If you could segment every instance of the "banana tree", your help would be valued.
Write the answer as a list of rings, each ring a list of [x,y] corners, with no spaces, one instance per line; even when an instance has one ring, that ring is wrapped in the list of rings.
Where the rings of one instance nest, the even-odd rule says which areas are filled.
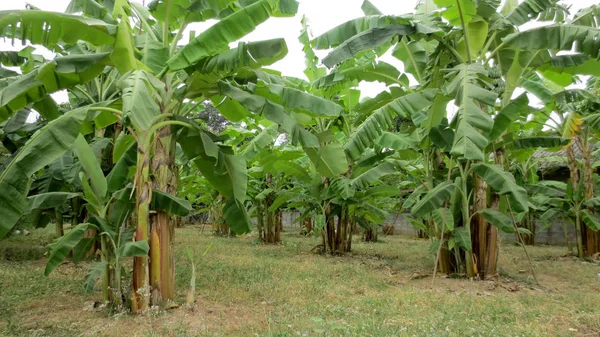
[[[245,115],[235,115],[230,103],[220,102],[218,80],[235,76],[240,69],[245,69],[244,75],[283,57],[287,51],[283,39],[251,43],[241,43],[237,49],[229,49],[229,43],[239,39],[270,17],[293,15],[298,7],[295,1],[264,0],[248,4],[233,2],[152,2],[148,8],[125,1],[117,3],[93,2],[94,6],[85,6],[76,0],[68,7],[71,12],[84,12],[84,17],[67,14],[43,12],[37,10],[3,12],[0,30],[3,36],[26,40],[33,44],[41,44],[68,56],[57,58],[27,75],[7,81],[0,110],[0,118],[5,119],[18,109],[41,100],[49,93],[83,84],[93,79],[108,65],[116,69],[121,76],[116,83],[120,91],[122,107],[81,108],[60,117],[55,123],[69,123],[70,129],[60,136],[66,140],[57,144],[53,160],[72,145],[88,111],[101,111],[117,115],[128,134],[136,139],[138,150],[135,181],[137,241],[149,240],[151,261],[148,256],[134,258],[134,290],[133,311],[144,311],[151,302],[157,304],[174,296],[174,281],[172,220],[168,214],[159,210],[154,216],[149,213],[153,189],[170,194],[175,193],[177,176],[174,166],[175,143],[180,140],[184,152],[207,170],[200,170],[230,198],[228,214],[240,222],[237,230],[246,232],[248,220],[243,205],[245,182],[241,161],[234,156],[222,152],[210,136],[190,121],[176,119],[185,117],[196,103],[211,98],[228,107],[221,109],[228,118],[239,119]],[[12,181],[18,178],[23,184],[12,196],[26,195],[29,177],[43,164],[29,165],[26,170],[18,170],[17,164],[28,158],[17,158],[14,168],[4,171],[0,184],[19,187]],[[178,45],[188,24],[214,18],[221,19],[218,23],[190,40],[184,47]],[[7,223],[3,223],[2,236],[16,222],[24,207],[10,210]],[[87,42],[86,49],[70,49],[78,40]],[[190,145],[198,139],[206,146],[202,149]],[[188,130],[172,129],[175,124]],[[237,179],[235,184],[221,181]],[[30,152],[35,153],[37,149],[30,147]],[[98,52],[102,48],[110,52]],[[235,195],[232,186],[236,186]]]
[[[502,137],[511,121],[526,109],[528,103],[524,100],[511,101],[514,89],[525,86],[524,74],[540,66],[536,53],[519,55],[530,32],[519,32],[517,26],[532,20],[564,20],[564,9],[550,2],[534,6],[530,0],[516,5],[510,1],[499,13],[499,2],[486,2],[442,0],[420,4],[415,14],[403,16],[383,16],[370,4],[368,16],[350,21],[315,39],[313,46],[321,49],[334,48],[324,60],[324,65],[342,67],[344,62],[375,49],[395,44],[394,55],[405,63],[405,68],[419,83],[413,90],[425,95],[427,90],[434,91],[424,99],[430,102],[410,112],[410,119],[423,129],[425,135],[435,132],[436,136],[452,144],[446,151],[451,159],[446,162],[449,172],[447,182],[429,190],[422,202],[413,207],[413,214],[431,218],[432,206],[442,207],[446,200],[453,200],[458,217],[455,237],[459,239],[465,253],[459,253],[467,276],[495,275],[498,245],[497,228],[478,211],[491,207],[509,214],[511,208],[517,212],[526,210],[525,190],[513,182],[514,178],[503,168],[506,164],[502,151],[504,141]],[[367,103],[372,107],[405,108],[415,106],[397,104],[397,100],[410,96],[398,90],[385,93]],[[446,112],[446,106],[452,98],[458,110],[447,127],[438,128]],[[361,139],[356,152],[373,145],[382,131],[373,131],[369,136]],[[378,110],[373,119],[383,130],[390,127],[390,115]],[[553,45],[538,46],[542,55],[549,55]],[[486,197],[488,188],[496,193],[489,206]],[[495,166],[487,164],[490,153],[494,153]],[[500,195],[509,197],[501,210]],[[443,216],[438,216],[440,226],[447,222]],[[501,105],[495,107],[498,97]]]

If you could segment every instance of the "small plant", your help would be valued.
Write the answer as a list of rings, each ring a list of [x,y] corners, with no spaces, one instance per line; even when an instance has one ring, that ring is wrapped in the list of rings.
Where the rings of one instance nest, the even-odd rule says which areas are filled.
[[[195,264],[193,254],[189,249],[186,249],[186,253],[190,261],[192,269],[191,268],[192,274],[190,280],[190,287],[187,294],[186,300],[186,304],[187,306],[191,306],[195,301],[196,274],[195,273]],[[204,251],[201,256],[204,257],[208,252],[211,247],[212,247],[213,243],[211,242]]]

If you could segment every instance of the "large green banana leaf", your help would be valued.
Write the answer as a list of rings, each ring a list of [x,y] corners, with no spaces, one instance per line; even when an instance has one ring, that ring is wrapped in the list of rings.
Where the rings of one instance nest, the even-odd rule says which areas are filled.
[[[28,205],[27,196],[31,182],[30,178],[34,173],[58,159],[72,146],[80,132],[81,126],[88,113],[89,107],[83,107],[71,111],[52,121],[46,126],[34,134],[25,145],[6,167],[0,175],[0,220],[0,238],[4,237],[13,227],[21,216]]]
[[[230,229],[237,234],[244,234],[250,231],[250,226],[252,225],[252,221],[249,216],[245,207],[242,202],[234,199],[230,199],[223,207],[223,215]]]
[[[261,0],[245,7],[221,20],[206,30],[185,46],[179,50],[176,54],[167,61],[167,65],[171,71],[186,68],[193,65],[200,60],[206,57],[215,55],[227,49],[230,43],[240,39],[252,31],[260,24],[278,12],[289,15],[293,15],[297,10],[297,2],[289,0]]]
[[[73,144],[73,151],[78,158],[82,168],[86,175],[90,180],[93,191],[97,198],[97,199],[102,200],[106,197],[107,189],[107,181],[101,168],[98,159],[94,154],[94,153],[85,139],[83,135],[80,134]]]
[[[356,159],[361,156],[364,150],[372,146],[385,131],[389,130],[392,125],[394,117],[399,116],[403,118],[408,118],[413,114],[426,108],[430,105],[435,90],[423,90],[425,91],[412,93],[398,98],[372,112],[368,118],[363,122],[351,136],[345,147],[346,154],[352,159]]]
[[[475,0],[434,0],[434,3],[439,7],[446,7],[446,10],[443,11],[443,17],[449,21],[451,25],[456,26],[467,25],[472,21],[473,17],[477,15],[477,4]]]
[[[434,188],[430,190],[411,208],[411,212],[413,216],[417,217],[421,217],[441,207],[446,200],[452,196],[455,192],[456,187],[453,183],[449,182],[445,182],[438,185]]]
[[[593,58],[598,58],[600,55],[600,49],[598,46],[598,40],[600,37],[600,30],[596,28],[566,24],[553,24],[553,25],[538,27],[508,35],[504,40],[505,46],[525,50],[564,50],[569,51],[573,50],[576,52],[585,54]]]
[[[412,25],[408,24],[406,25],[393,25],[382,27],[371,28],[360,33],[348,39],[338,46],[323,59],[323,64],[330,68],[347,60],[351,59],[359,53],[368,50],[372,50],[386,43],[391,41],[392,38],[399,35],[406,36],[414,33],[415,31]]]
[[[280,126],[291,138],[293,145],[298,143],[304,147],[319,147],[319,142],[317,137],[306,130],[295,121],[293,117],[287,114],[284,108],[280,105],[270,101],[261,96],[252,94],[234,86],[226,82],[220,81],[219,86],[222,93],[237,101],[245,108],[255,113],[260,114],[265,118],[280,125]]]
[[[336,47],[340,45],[344,42],[360,33],[372,28],[381,28],[393,25],[406,25],[411,24],[409,20],[405,18],[394,16],[388,16],[372,15],[351,20],[342,24],[319,36],[310,42],[315,49],[327,49]]]
[[[27,208],[24,213],[28,213],[34,210],[41,209],[46,209],[55,208],[63,205],[66,201],[75,197],[81,196],[81,193],[61,192],[49,192],[28,197],[28,204]]]
[[[528,105],[529,101],[526,93],[520,94],[520,96],[513,100],[507,105],[496,115],[494,119],[494,123],[491,131],[489,135],[489,139],[494,140],[501,136],[503,132],[509,128],[511,124],[524,115],[528,112]]]
[[[315,166],[316,170],[323,175],[331,178],[341,174],[348,170],[348,163],[342,147],[339,143],[331,143],[329,144],[320,146],[319,148],[305,148],[305,151]]]
[[[484,217],[484,219],[504,233],[515,233],[514,226],[511,219],[505,214],[499,211],[492,209],[484,209],[477,212]]]
[[[397,173],[396,166],[391,162],[386,161],[380,164],[365,170],[356,170],[357,174],[352,175],[350,183],[353,187],[362,189],[366,188],[371,184],[375,182],[380,178],[387,175]]]
[[[241,202],[245,200],[246,196],[247,180],[247,172],[246,163],[243,156],[225,152],[227,147],[221,147],[212,140],[205,132],[188,128],[181,131],[178,137],[178,141],[185,155],[199,170],[202,174],[221,194],[230,199],[235,199]]]
[[[474,160],[483,160],[484,156],[483,152],[489,141],[482,133],[486,133],[492,130],[493,126],[493,122],[488,112],[483,110],[482,105],[494,106],[497,95],[480,84],[479,76],[485,75],[485,69],[480,64],[462,64],[453,68],[448,76],[453,79],[446,86],[447,92],[455,96],[456,104],[459,108],[457,116],[458,123],[451,152],[456,157]]]
[[[47,97],[48,94],[80,84],[85,83],[96,77],[105,67],[104,63],[109,53],[97,53],[95,54],[88,54],[59,57],[27,74],[14,78],[10,84],[0,89],[0,123],[7,119],[17,111],[32,103],[38,102]]]
[[[515,149],[540,148],[538,147],[549,148],[554,148],[566,145],[570,143],[571,139],[567,138],[547,136],[539,136],[535,137],[525,137],[513,140],[513,142]]]
[[[408,42],[406,37],[403,37],[395,47],[392,52],[392,55],[403,62],[405,71],[413,75],[420,84],[425,76],[424,72],[426,68],[428,60],[427,53],[423,45],[424,41],[412,41]]]
[[[513,175],[509,172],[503,170],[501,166],[481,163],[472,166],[472,170],[485,181],[493,189],[500,195],[504,195],[508,194],[509,201],[514,212],[524,212],[528,210],[528,202],[527,191],[516,183]]]
[[[249,161],[256,157],[262,149],[272,144],[276,139],[279,135],[278,129],[278,125],[272,124],[263,130],[258,134],[250,141],[244,144],[240,150],[240,154],[245,157],[246,160]]]
[[[80,41],[85,41],[97,46],[101,46],[110,44],[114,42],[113,34],[117,31],[115,26],[100,20],[75,15],[35,10],[9,10],[5,11],[0,11],[0,36],[25,40],[33,44],[42,45],[52,48],[62,42],[69,44],[74,44]]]
[[[354,81],[381,82],[387,85],[397,84],[401,86],[408,86],[409,82],[407,77],[399,72],[395,67],[382,61],[380,61],[374,64],[370,63],[365,65],[360,65],[345,69],[336,70],[329,74],[316,80],[313,84],[316,88],[322,88],[346,84]]]
[[[249,67],[255,69],[263,66],[270,65],[284,58],[288,52],[287,46],[283,38],[269,40],[248,42],[240,42],[237,48],[230,49],[222,52],[214,56],[208,57],[200,60],[191,67],[202,74],[221,73],[229,73],[241,67]]]
[[[253,93],[263,96],[271,101],[280,105],[289,110],[306,114],[310,116],[324,118],[331,118],[338,117],[342,111],[342,107],[330,100],[325,99],[297,89],[291,88],[276,84],[271,84],[265,87],[263,86],[257,86]]]
[[[136,127],[140,130],[147,130],[151,127],[155,117],[161,113],[160,108],[155,99],[157,88],[165,85],[157,79],[151,74],[142,70],[138,70],[131,73],[126,77],[121,80],[120,85],[122,89],[123,111],[124,117],[129,117]]]
[[[506,19],[511,23],[517,26],[521,25],[532,20],[545,11],[555,6],[558,0],[524,0],[511,12],[507,15]]]

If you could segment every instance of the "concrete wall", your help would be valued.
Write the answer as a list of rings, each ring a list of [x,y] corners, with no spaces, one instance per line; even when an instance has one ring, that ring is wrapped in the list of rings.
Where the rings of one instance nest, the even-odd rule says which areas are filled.
[[[565,222],[561,219],[558,220],[554,221],[550,227],[544,231],[537,231],[535,240],[536,244],[540,244],[566,246],[566,242],[563,225],[567,225],[569,240],[572,245],[576,245],[576,236],[574,226],[569,222]],[[385,224],[393,224],[395,228],[395,235],[399,235],[415,237],[418,232],[406,218],[407,214],[399,214],[392,217],[385,222]],[[293,214],[285,213],[283,216],[283,222],[284,228],[296,228],[299,230],[300,227],[298,223],[292,224],[293,219],[297,218],[299,214]],[[501,235],[503,241],[516,241],[516,235],[503,233]],[[541,222],[537,221],[537,228],[541,228],[542,226]]]
[[[537,231],[535,240],[536,244],[541,244],[566,246],[566,241],[564,231],[564,225],[568,230],[568,237],[571,244],[576,246],[576,238],[575,229],[572,224],[561,219],[556,219],[549,228],[542,232]],[[384,224],[393,224],[395,228],[395,235],[400,235],[413,237],[416,236],[417,231],[406,218],[407,214],[399,214],[388,219]],[[300,231],[300,223],[293,221],[301,215],[298,213],[283,213],[282,220],[284,226],[284,230],[295,231]],[[509,234],[501,233],[502,241],[515,241],[517,237],[513,234]],[[187,223],[196,223],[195,219],[189,218],[183,221]],[[542,224],[538,220],[536,228],[541,228]],[[255,218],[252,222],[256,223]]]

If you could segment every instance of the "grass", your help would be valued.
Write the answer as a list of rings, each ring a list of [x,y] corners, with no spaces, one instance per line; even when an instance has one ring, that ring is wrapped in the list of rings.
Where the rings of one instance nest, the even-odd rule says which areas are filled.
[[[194,252],[197,273],[196,302],[193,307],[153,311],[145,315],[123,315],[109,316],[104,311],[84,310],[90,301],[100,299],[99,293],[85,299],[81,284],[89,265],[64,264],[48,277],[43,277],[44,259],[29,261],[0,261],[0,336],[11,336],[308,336],[600,336],[600,286],[598,279],[599,265],[563,255],[567,249],[560,247],[529,247],[540,284],[535,286],[527,272],[528,266],[521,247],[502,245],[500,258],[501,276],[495,281],[475,281],[440,277],[431,285],[433,258],[427,253],[429,242],[396,236],[381,237],[381,243],[353,243],[353,255],[340,257],[321,256],[308,253],[318,241],[314,236],[306,238],[287,231],[282,245],[272,246],[257,244],[254,235],[238,238],[218,238],[205,233],[201,235],[198,227],[192,226],[176,230],[177,301],[184,304],[192,269],[185,248]],[[200,256],[211,241],[213,245],[205,257]],[[31,237],[32,242],[39,242],[38,235],[35,231]]]

